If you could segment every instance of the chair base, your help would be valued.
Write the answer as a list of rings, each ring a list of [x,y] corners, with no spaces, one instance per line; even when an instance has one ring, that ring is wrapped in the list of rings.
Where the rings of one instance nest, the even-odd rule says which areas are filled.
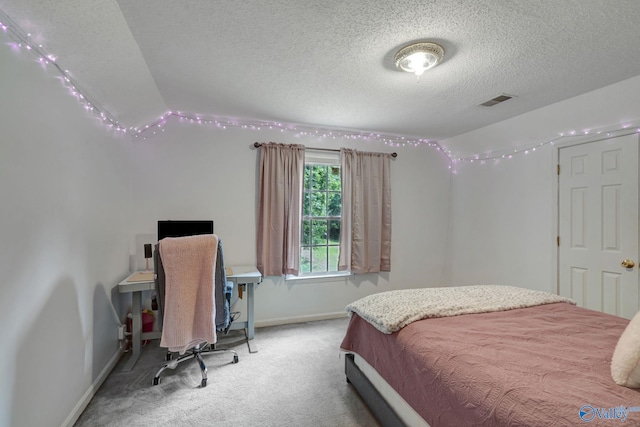
[[[195,359],[198,363],[200,367],[202,376],[201,387],[206,387],[207,383],[207,368],[201,356],[213,353],[226,352],[234,354],[232,363],[235,364],[239,362],[238,354],[234,350],[228,349],[219,349],[214,346],[216,345],[206,344],[203,345],[199,345],[193,348],[175,360],[171,360],[172,353],[168,351],[166,357],[167,363],[160,368],[153,380],[153,385],[158,385],[160,382],[160,376],[165,369],[175,369],[179,363],[192,359]]]

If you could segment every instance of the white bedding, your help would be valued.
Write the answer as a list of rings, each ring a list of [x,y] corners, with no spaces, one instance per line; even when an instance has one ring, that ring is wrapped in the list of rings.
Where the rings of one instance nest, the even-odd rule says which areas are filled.
[[[371,324],[380,331],[386,334],[390,334],[415,321],[433,317],[445,317],[466,314],[508,310],[560,302],[575,304],[573,300],[550,293],[509,286],[495,285],[478,285],[472,286],[413,289],[390,291],[379,293],[362,298],[348,305],[346,309],[349,314],[355,313]]]

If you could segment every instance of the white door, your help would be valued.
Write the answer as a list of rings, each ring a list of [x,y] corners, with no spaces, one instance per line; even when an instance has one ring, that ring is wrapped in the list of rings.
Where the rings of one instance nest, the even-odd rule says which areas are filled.
[[[559,152],[559,290],[561,295],[575,299],[580,306],[628,318],[632,317],[639,310],[638,251],[638,134],[634,134],[610,139],[563,148]],[[625,259],[637,264],[631,268],[625,268],[623,264],[629,266]]]

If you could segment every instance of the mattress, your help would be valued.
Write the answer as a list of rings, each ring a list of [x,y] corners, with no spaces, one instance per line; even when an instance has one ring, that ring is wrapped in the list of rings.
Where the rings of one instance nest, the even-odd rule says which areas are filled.
[[[629,320],[564,303],[554,303],[539,306],[503,311],[427,319],[414,322],[391,334],[383,334],[357,315],[353,315],[341,346],[342,350],[359,354],[430,426],[486,426],[497,425],[556,426],[574,425],[589,421],[591,425],[611,424],[612,419],[601,419],[605,411],[615,416],[615,408],[640,408],[640,391],[615,385],[610,374],[610,362],[616,343]],[[640,425],[640,412],[627,412],[626,425]]]

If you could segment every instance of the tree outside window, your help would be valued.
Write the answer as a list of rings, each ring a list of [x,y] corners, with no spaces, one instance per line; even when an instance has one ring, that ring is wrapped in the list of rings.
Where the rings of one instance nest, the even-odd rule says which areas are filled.
[[[341,224],[341,184],[340,167],[336,165],[330,165],[306,163],[304,174],[304,194],[301,239],[301,274],[337,272],[338,268],[339,247]]]

